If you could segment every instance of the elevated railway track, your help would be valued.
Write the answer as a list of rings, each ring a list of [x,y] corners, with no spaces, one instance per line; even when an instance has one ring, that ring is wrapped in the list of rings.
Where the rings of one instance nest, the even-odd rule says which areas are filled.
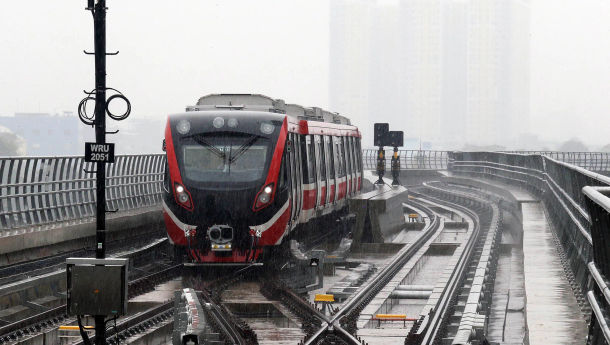
[[[429,344],[440,343],[463,344],[485,340],[498,257],[496,248],[500,242],[503,211],[519,218],[520,212],[516,203],[505,195],[505,191],[483,186],[475,187],[457,182],[436,182],[432,181],[410,190],[412,207],[420,210],[429,221],[420,234],[352,293],[344,303],[334,305],[332,312],[325,314],[300,294],[281,284],[261,283],[261,292],[270,300],[277,300],[297,317],[304,336],[302,344],[367,343],[371,338],[362,330],[367,327],[363,311],[374,302],[397,274],[440,233],[447,229],[447,214],[459,215],[467,230],[455,261],[444,285],[434,287],[427,309],[405,324],[403,344]],[[590,313],[589,344],[608,344],[610,336],[608,315],[610,300],[606,295],[608,276],[604,231],[610,209],[608,200],[610,181],[606,177],[561,161],[571,159],[581,165],[593,164],[598,169],[606,169],[603,155],[566,155],[554,160],[548,152],[544,156],[503,153],[451,154],[440,153],[436,156],[428,154],[426,169],[405,161],[404,169],[449,170],[451,174],[523,185],[534,195],[540,195],[550,213],[558,222],[555,229],[577,296],[580,292],[584,313]],[[88,168],[85,163],[74,157],[57,158],[0,159],[2,166],[20,172],[3,174],[0,217],[0,242],[22,236],[16,246],[0,245],[4,266],[0,267],[0,294],[18,294],[62,277],[58,270],[67,256],[86,254],[83,250],[69,245],[55,250],[42,250],[31,256],[24,254],[32,248],[25,237],[45,233],[47,237],[39,243],[41,248],[60,244],[51,235],[65,227],[81,230],[67,242],[82,241],[93,235],[92,229],[87,228],[91,218],[93,201],[89,178],[69,171]],[[117,181],[108,192],[111,205],[120,211],[113,215],[127,226],[141,227],[159,223],[160,219],[150,215],[158,209],[163,170],[163,156],[125,156],[120,164],[109,172],[109,178]],[[223,284],[212,287],[193,283],[194,295],[206,309],[214,333],[220,333],[223,341],[241,344],[257,344],[256,331],[229,310],[218,297]],[[14,322],[0,316],[0,344],[14,344],[33,337],[59,325],[76,321],[64,315],[65,307],[61,304],[51,307],[41,307],[39,311]],[[135,316],[117,320],[117,330],[109,333],[111,343],[121,341],[173,319],[174,304],[162,302]],[[130,295],[141,295],[180,272],[180,267],[164,262],[155,270],[134,275],[130,284]],[[142,247],[142,254],[132,253],[137,268],[148,263]],[[148,247],[148,252],[155,251],[163,240]],[[144,236],[146,232],[133,232],[133,238]],[[369,156],[365,149],[364,160]]]

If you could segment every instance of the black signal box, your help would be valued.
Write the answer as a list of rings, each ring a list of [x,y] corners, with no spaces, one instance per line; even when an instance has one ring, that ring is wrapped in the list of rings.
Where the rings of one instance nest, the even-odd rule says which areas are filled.
[[[374,126],[374,146],[387,146],[387,138],[389,130],[389,124],[387,123],[375,123]]]
[[[403,131],[389,131],[388,134],[388,138],[389,142],[386,143],[387,146],[396,147],[402,147],[403,145],[404,138]]]
[[[85,258],[67,258],[67,315],[123,315],[127,314],[128,292],[128,259],[122,258],[101,259]]]

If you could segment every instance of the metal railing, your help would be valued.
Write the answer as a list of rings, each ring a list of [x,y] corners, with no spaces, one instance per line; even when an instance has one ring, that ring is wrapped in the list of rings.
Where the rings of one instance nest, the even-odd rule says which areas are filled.
[[[573,273],[575,282],[583,293],[583,297],[591,308],[592,312],[588,344],[599,344],[608,345],[610,341],[610,332],[607,315],[610,310],[610,293],[607,279],[610,269],[610,200],[607,196],[610,192],[610,178],[564,162],[543,155],[490,152],[452,152],[450,156],[449,170],[457,174],[494,179],[526,188],[536,195],[544,202]]]
[[[8,157],[0,158],[0,231],[67,221],[77,222],[90,221],[95,213],[95,189],[94,176],[88,172],[94,170],[94,165],[83,161],[82,157],[71,156],[69,157]],[[123,211],[143,207],[156,205],[161,202],[162,181],[165,161],[164,154],[145,154],[117,156],[116,162],[108,167],[106,196],[109,211],[119,210]],[[553,191],[558,194],[583,226],[588,220],[584,198],[578,191],[588,182],[573,184],[571,180],[580,179],[581,174],[564,175],[561,161],[548,157],[544,161],[547,174],[552,177]],[[441,170],[447,169],[449,158],[449,151],[399,150],[402,169]],[[454,153],[466,155],[494,154],[500,157],[497,164],[509,164],[523,160],[522,173],[538,174],[539,181],[545,180],[538,172],[542,171],[543,156],[535,155],[488,153]],[[610,159],[607,154],[595,153],[581,153],[543,152],[557,158],[610,170]],[[364,149],[363,154],[363,168],[374,170],[376,166],[377,149]],[[386,163],[389,172],[391,149],[386,149]],[[544,190],[544,186],[539,185],[540,190]],[[520,164],[513,164],[516,168]]]
[[[77,223],[91,221],[95,214],[95,176],[92,172],[95,168],[95,164],[85,162],[83,157],[20,157],[0,158],[0,231],[28,227],[46,225],[63,222]],[[150,154],[148,155],[129,155],[117,156],[115,163],[109,165],[106,171],[107,186],[106,193],[108,212],[125,211],[157,205],[162,201],[162,182],[165,165],[165,156],[161,154]]]
[[[570,152],[548,151],[502,151],[501,153],[525,155],[542,155],[557,161],[562,162],[581,167],[590,171],[603,172],[610,172],[610,153],[604,152]],[[419,150],[399,150],[400,161],[402,170],[418,169],[419,170],[446,170],[449,157],[449,151]],[[377,149],[363,149],[363,161],[364,169],[369,170],[376,170]],[[389,171],[390,167],[390,159],[393,152],[392,148],[386,148],[386,170]]]
[[[582,167],[591,171],[610,171],[610,152],[572,152],[550,151],[502,151],[506,153],[512,153],[536,155],[543,155],[553,159],[559,161]]]
[[[590,324],[588,344],[603,344],[608,345],[610,342],[610,320],[608,316],[610,312],[610,292],[608,279],[610,272],[610,187],[592,187],[588,186],[583,188],[583,192],[586,197],[587,208],[589,212],[591,220],[591,233],[593,240],[593,261],[588,264],[588,267],[594,282],[592,289],[587,294],[587,299],[593,311]]]
[[[400,164],[402,170],[408,169],[427,170],[443,170],[447,169],[448,157],[448,151],[414,150],[399,150]],[[363,149],[363,166],[365,170],[376,170],[378,149]],[[393,148],[385,148],[386,160],[386,171],[390,171],[391,167],[391,157],[393,153]]]

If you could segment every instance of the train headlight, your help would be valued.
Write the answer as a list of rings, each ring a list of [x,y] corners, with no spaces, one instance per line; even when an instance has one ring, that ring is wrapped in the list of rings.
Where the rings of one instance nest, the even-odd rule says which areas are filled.
[[[264,134],[268,134],[266,135],[273,133],[275,127],[273,124],[267,123],[262,123],[260,127],[260,131]]]
[[[184,204],[185,202],[186,204],[189,200],[188,195],[185,193],[180,193],[178,197],[179,201]]]
[[[254,204],[253,209],[255,212],[269,205],[271,202],[273,198],[274,187],[274,183],[270,183],[262,188],[257,195]]]
[[[234,118],[232,118],[227,121],[227,123],[228,127],[232,128],[236,128],[238,125],[238,120]]]
[[[180,120],[177,125],[176,128],[178,132],[179,133],[183,135],[189,133],[191,126],[190,121],[186,120]]]
[[[212,123],[215,128],[219,128],[223,127],[225,122],[223,118],[221,117],[215,117]]]
[[[177,201],[179,205],[189,210],[193,210],[193,205],[191,201],[191,197],[187,190],[181,184],[177,183],[175,183],[175,196]]]
[[[270,198],[270,194],[265,193],[261,193],[259,196],[258,201],[263,204],[264,204],[268,203]]]

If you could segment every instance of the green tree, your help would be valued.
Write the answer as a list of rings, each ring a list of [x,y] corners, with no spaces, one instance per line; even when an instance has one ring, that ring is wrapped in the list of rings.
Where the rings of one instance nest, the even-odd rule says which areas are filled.
[[[567,152],[585,152],[589,151],[588,147],[580,140],[576,138],[573,138],[563,143],[559,146],[558,151]]]
[[[24,139],[17,135],[9,131],[0,131],[0,156],[22,156],[26,154],[26,144]]]

